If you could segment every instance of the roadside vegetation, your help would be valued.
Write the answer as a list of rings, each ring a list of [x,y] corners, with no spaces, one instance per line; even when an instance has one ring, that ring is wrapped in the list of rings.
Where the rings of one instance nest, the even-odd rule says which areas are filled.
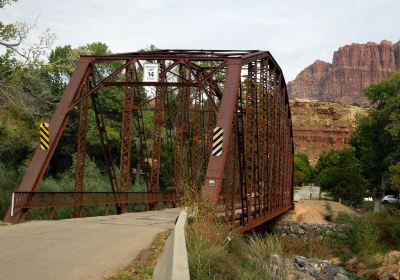
[[[291,260],[295,255],[332,261],[348,270],[347,277],[351,279],[378,279],[377,273],[387,267],[399,265],[400,259],[400,212],[395,206],[375,207],[385,193],[399,194],[400,188],[400,136],[400,74],[396,73],[391,79],[370,87],[365,93],[375,107],[368,116],[359,117],[358,124],[351,141],[352,147],[344,150],[333,150],[325,152],[321,155],[315,167],[311,166],[306,154],[296,154],[294,159],[295,167],[294,178],[295,186],[299,187],[314,182],[333,199],[356,209],[358,214],[341,212],[335,213],[327,202],[325,218],[328,222],[344,226],[341,234],[332,232],[328,235],[316,235],[310,234],[304,239],[271,233],[238,235],[229,230],[227,226],[220,223],[213,214],[210,207],[201,207],[197,205],[193,221],[187,228],[187,243],[191,279],[287,279],[292,272],[293,267],[277,259]],[[364,201],[364,197],[374,197],[375,202]]]
[[[187,246],[191,279],[284,279],[295,273],[292,265],[294,256],[300,256],[330,261],[347,269],[349,279],[358,279],[357,272],[367,274],[387,264],[396,264],[400,260],[395,253],[392,260],[387,260],[392,252],[400,251],[400,213],[389,213],[382,211],[378,213],[366,212],[359,215],[343,212],[334,214],[327,205],[326,213],[331,223],[344,226],[342,231],[319,235],[308,233],[304,238],[298,238],[271,232],[251,233],[240,235],[231,231],[227,225],[221,223],[213,214],[210,207],[201,208],[196,204],[196,211],[186,229]]]
[[[283,255],[283,250],[280,243],[273,239],[264,239],[258,235],[243,236],[233,232],[224,224],[217,220],[208,207],[199,207],[196,212],[191,223],[187,226],[186,233],[189,267],[191,279],[239,279],[286,279],[287,272],[288,268],[282,267],[277,267],[277,263],[274,263],[274,254],[281,256]]]
[[[150,248],[147,249],[140,252],[138,257],[130,264],[126,267],[118,271],[114,274],[110,276],[105,278],[105,280],[151,280],[156,265],[163,251],[163,249],[169,234],[169,232],[164,232],[159,234],[153,242]]]
[[[365,213],[359,216],[341,212],[334,219],[334,223],[344,224],[348,225],[347,234],[347,238],[342,245],[339,256],[345,260],[355,256],[358,256],[366,260],[371,256],[378,253],[384,253],[393,250],[400,250],[400,213],[390,214],[384,211],[377,213]]]

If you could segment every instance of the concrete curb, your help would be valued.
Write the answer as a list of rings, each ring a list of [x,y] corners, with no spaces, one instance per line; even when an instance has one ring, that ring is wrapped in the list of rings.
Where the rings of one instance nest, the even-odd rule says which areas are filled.
[[[176,223],[175,228],[171,233],[167,240],[162,254],[155,268],[153,275],[153,280],[190,280],[190,275],[189,270],[185,236],[185,227],[187,219],[187,215],[186,211],[182,210],[180,214]]]

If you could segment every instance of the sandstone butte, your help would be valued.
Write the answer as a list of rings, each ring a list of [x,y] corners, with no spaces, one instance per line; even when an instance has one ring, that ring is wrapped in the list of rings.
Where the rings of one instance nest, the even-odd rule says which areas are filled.
[[[377,83],[389,77],[395,71],[400,69],[400,41],[395,44],[386,40],[382,40],[379,44],[371,42],[364,44],[353,44],[340,47],[333,55],[332,63],[330,63],[318,60],[300,72],[294,80],[288,83],[288,90],[290,98],[304,98],[313,99],[321,101],[331,101],[340,102],[346,104],[357,104],[363,106],[369,106],[369,102],[362,91],[370,84]]]
[[[343,149],[349,147],[351,133],[356,125],[356,115],[368,114],[368,109],[355,106],[332,102],[321,102],[310,100],[300,99],[290,100],[292,118],[294,139],[295,151],[307,154],[312,165],[316,164],[321,153],[331,149]]]

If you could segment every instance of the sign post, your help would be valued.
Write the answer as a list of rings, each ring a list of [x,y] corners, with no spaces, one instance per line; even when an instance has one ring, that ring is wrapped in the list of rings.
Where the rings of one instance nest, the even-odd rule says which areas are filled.
[[[11,218],[14,214],[15,200],[15,193],[12,193],[11,206]]]

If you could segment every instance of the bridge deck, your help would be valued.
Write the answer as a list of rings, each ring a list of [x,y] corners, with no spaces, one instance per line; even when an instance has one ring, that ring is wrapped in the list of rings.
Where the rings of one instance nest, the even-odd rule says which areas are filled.
[[[137,257],[140,251],[147,248],[158,234],[166,230],[174,228],[175,219],[179,216],[180,208],[136,213],[130,213],[119,215],[51,221],[34,221],[8,226],[0,226],[0,279],[29,279],[33,280],[58,279],[99,279],[124,266]]]

